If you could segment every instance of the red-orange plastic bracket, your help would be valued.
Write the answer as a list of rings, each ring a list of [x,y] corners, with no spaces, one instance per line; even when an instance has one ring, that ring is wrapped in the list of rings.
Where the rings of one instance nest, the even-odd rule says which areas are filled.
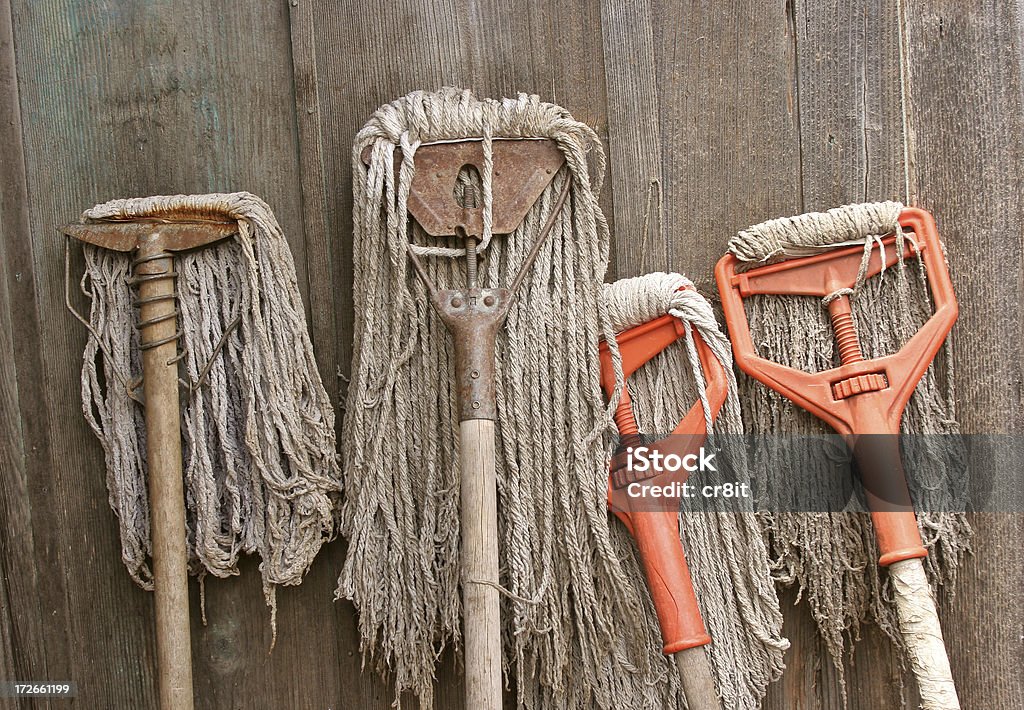
[[[854,286],[865,248],[855,246],[736,273],[737,259],[728,254],[716,266],[716,277],[737,364],[743,371],[821,419],[843,436],[858,462],[881,553],[880,564],[886,566],[900,560],[926,556],[916,524],[900,456],[897,436],[904,407],[957,319],[958,307],[932,215],[919,208],[904,208],[898,222],[918,246],[919,254],[908,246],[903,257],[924,259],[935,310],[932,316],[896,354],[871,360],[863,358],[853,324],[849,296],[837,296],[828,306],[842,361],[841,366],[812,374],[781,365],[756,355],[742,299],[755,294],[802,295],[822,298]],[[873,247],[866,277],[873,277],[882,271],[882,249]],[[886,266],[893,266],[897,260],[894,235],[883,239]]]
[[[625,525],[636,541],[662,632],[664,653],[671,655],[685,649],[708,644],[711,640],[703,623],[680,538],[678,508],[678,499],[669,499],[655,511],[650,501],[633,511],[626,489],[629,481],[617,479],[614,462],[609,476],[608,499],[609,508]],[[627,378],[648,361],[685,335],[684,327],[676,317],[666,315],[618,334],[616,338],[621,353],[624,377]],[[673,453],[681,457],[698,452],[707,435],[703,408],[698,400],[675,428],[672,436],[647,445],[666,455]],[[706,390],[713,417],[717,416],[726,398],[728,384],[725,371],[695,329],[694,338],[706,381]],[[624,387],[614,418],[623,440],[639,438],[628,388]],[[607,396],[611,397],[615,384],[610,352],[606,343],[602,342],[600,346],[602,386]],[[687,474],[666,472],[645,480],[643,484],[662,485],[673,482],[684,483]]]

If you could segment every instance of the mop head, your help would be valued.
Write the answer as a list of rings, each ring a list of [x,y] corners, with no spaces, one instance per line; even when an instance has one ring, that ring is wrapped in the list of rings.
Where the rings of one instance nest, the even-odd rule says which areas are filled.
[[[199,388],[182,388],[182,428],[190,571],[201,577],[207,573],[220,577],[237,574],[240,553],[258,553],[267,603],[273,608],[274,585],[297,585],[333,529],[332,499],[340,490],[332,406],[318,375],[289,247],[268,205],[249,193],[165,196],[110,201],[84,212],[84,221],[179,218],[238,220],[238,235],[215,246],[175,255],[182,352],[181,379],[194,386],[210,366]],[[110,505],[118,516],[123,560],[134,580],[146,589],[153,588],[147,557],[151,551],[147,489],[144,411],[125,384],[140,381],[142,372],[134,289],[128,285],[132,255],[85,244],[82,289],[91,302],[89,320],[92,330],[85,349],[82,382],[83,411],[104,449]]]
[[[843,652],[858,637],[860,624],[870,620],[901,645],[889,575],[877,565],[877,546],[869,514],[860,512],[773,512],[764,516],[776,578],[796,586],[805,597],[840,674]],[[729,243],[730,251],[749,267],[851,244],[864,244],[867,251],[875,240],[895,232],[900,261],[874,278],[863,279],[864,265],[851,297],[857,332],[866,357],[873,358],[895,353],[931,315],[932,308],[922,260],[903,261],[904,246],[914,247],[897,222],[903,205],[893,202],[849,206],[767,222],[743,230]],[[917,436],[903,438],[903,457],[921,534],[930,555],[924,560],[932,585],[947,583],[951,592],[964,551],[968,551],[971,531],[964,514],[950,511],[964,510],[967,487],[964,455],[957,438],[951,366],[947,343],[920,381],[904,412],[900,432]],[[752,468],[760,491],[791,491],[795,498],[793,510],[800,510],[801,491],[812,501],[834,500],[849,476],[850,460],[844,443],[837,441],[832,452],[792,443],[791,438],[833,436],[826,424],[754,380],[744,377],[741,385],[747,429],[758,436]],[[757,295],[745,300],[752,336],[761,357],[811,373],[839,366],[834,334],[821,298]]]
[[[681,516],[680,530],[700,610],[712,641],[707,649],[724,709],[758,709],[768,684],[781,675],[787,641],[781,636],[782,618],[770,568],[768,554],[756,515],[737,503],[733,512],[692,511]],[[640,368],[628,379],[633,407],[641,431],[663,436],[672,430],[698,398],[710,416],[703,375],[692,334],[695,329],[728,373],[730,393],[711,431],[707,446],[718,450],[719,461],[726,461],[730,481],[747,481],[742,435],[743,431],[729,341],[719,328],[710,304],[683,275],[669,273],[658,273],[621,280],[605,287],[604,296],[616,333],[669,313],[685,324],[686,336]],[[652,656],[662,659],[662,673],[672,681],[661,703],[643,706],[624,703],[619,707],[683,707],[682,701],[673,697],[678,671],[670,658],[661,654],[661,636],[651,605],[643,630]],[[622,558],[633,562],[635,549],[629,534],[621,524],[613,537]],[[648,599],[644,577],[638,562],[628,566],[632,584]]]
[[[496,445],[504,664],[515,679],[518,702],[524,708],[619,707],[630,698],[649,698],[664,673],[663,663],[650,652],[647,608],[615,541],[606,509],[607,459],[604,435],[612,424],[600,387],[599,338],[612,335],[600,296],[609,248],[609,232],[597,200],[604,172],[604,153],[595,133],[562,108],[527,95],[501,100],[479,100],[466,90],[445,89],[437,93],[415,92],[379,109],[358,135],[353,149],[355,349],[343,428],[345,493],[341,524],[350,544],[336,594],[356,604],[364,653],[380,668],[393,670],[397,694],[412,690],[425,708],[432,706],[434,667],[444,646],[459,643],[461,619],[459,551],[459,463],[453,353],[450,337],[409,266],[408,249],[417,248],[430,278],[442,288],[465,286],[464,262],[449,240],[430,239],[407,213],[407,202],[419,143],[473,137],[482,138],[485,162],[476,194],[482,195],[485,229],[480,284],[507,288],[535,241],[567,179],[570,193],[498,336]],[[487,161],[492,137],[541,137],[553,140],[567,160],[513,234],[489,239],[490,177]],[[369,147],[369,167],[360,156]]]

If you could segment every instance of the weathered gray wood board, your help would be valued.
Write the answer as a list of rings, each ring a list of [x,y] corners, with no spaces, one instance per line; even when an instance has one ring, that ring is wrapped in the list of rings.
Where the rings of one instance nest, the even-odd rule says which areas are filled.
[[[908,127],[911,133],[911,188],[921,205],[938,213],[961,306],[955,346],[958,403],[965,432],[1021,434],[1024,429],[1020,343],[1024,337],[1019,312],[1024,281],[1024,202],[1020,186],[1024,156],[1024,113],[1022,109],[1021,16],[1013,4],[989,3],[966,9],[956,2],[931,2],[921,11],[907,15],[909,46]],[[955,679],[966,689],[969,708],[1020,707],[1024,700],[1024,610],[1019,600],[1024,564],[1020,543],[1024,529],[1022,516],[985,515],[974,516],[976,556],[968,563],[957,597],[943,606],[951,657],[960,661],[954,667]]]
[[[266,3],[184,0],[0,0],[0,638],[0,679],[75,680],[83,709],[153,707],[152,600],[130,582],[120,563],[115,522],[106,503],[101,452],[80,414],[77,379],[84,334],[63,309],[63,246],[54,229],[96,202],[118,196],[247,189],[272,205],[293,247],[322,376],[332,392],[351,355],[351,144],[355,133],[376,106],[414,89],[463,84],[489,96],[528,90],[557,101],[599,131],[610,158],[610,178],[602,198],[616,229],[611,275],[679,269],[710,291],[712,265],[736,229],[765,218],[867,199],[907,199],[936,211],[963,306],[955,341],[958,397],[966,431],[1021,434],[1021,322],[1009,313],[1022,302],[1022,21],[1017,4],[897,1],[735,3],[581,0],[549,3],[459,0],[370,4],[293,0]],[[207,627],[199,625],[199,589],[193,584],[196,691],[202,708],[389,708],[393,696],[387,680],[362,667],[354,611],[332,595],[345,544],[328,545],[301,588],[279,590],[278,640],[274,651],[255,562],[244,563],[240,579],[206,581]],[[967,561],[956,598],[941,607],[956,676],[966,708],[1015,708],[1023,698],[1020,583],[1024,576],[1021,515],[977,516],[977,553]],[[769,693],[767,708],[841,708],[837,676],[803,607],[787,592],[788,671]],[[912,707],[916,692],[884,637],[867,628],[846,671],[850,708]],[[462,683],[450,653],[438,672],[437,706],[459,707]],[[0,707],[65,707],[65,701],[0,702]]]

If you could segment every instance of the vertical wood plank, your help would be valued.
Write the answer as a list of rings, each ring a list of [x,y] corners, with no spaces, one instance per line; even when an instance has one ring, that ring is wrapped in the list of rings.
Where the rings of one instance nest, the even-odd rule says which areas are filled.
[[[900,46],[900,15],[897,0],[865,0],[855,3],[832,1],[821,3],[800,3],[795,25],[800,90],[800,131],[804,211],[820,210],[850,203],[890,199],[905,200],[904,139]]]
[[[1021,435],[1024,414],[1021,409],[1022,367],[1019,348],[1024,332],[1016,310],[1021,305],[1024,250],[1024,199],[1019,191],[1024,157],[1024,107],[1022,103],[1022,20],[1020,4],[987,2],[968,5],[942,0],[906,4],[906,51],[909,82],[908,116],[913,140],[911,181],[915,202],[934,212],[946,246],[961,316],[954,331],[954,358],[959,414],[965,433]],[[955,677],[964,707],[1014,707],[1024,695],[1022,634],[1024,615],[1019,600],[1024,561],[1019,542],[1024,532],[1024,516],[1020,511],[1008,514],[979,514],[971,517],[976,530],[975,553],[966,563],[956,597],[943,599],[939,611]]]
[[[607,81],[609,120],[608,151],[612,165],[613,201],[616,216],[615,229],[615,277],[664,269],[667,261],[667,241],[663,237],[660,217],[663,207],[663,156],[659,106],[660,95],[659,62],[655,45],[655,26],[659,19],[652,14],[652,0],[626,3],[612,1],[601,3],[601,23],[604,56],[608,74]]]
[[[865,0],[854,2],[797,2],[793,23],[796,70],[799,80],[799,122],[802,211],[822,210],[845,204],[890,199],[904,200],[904,140],[900,45],[900,16],[896,0]],[[863,624],[851,658],[846,659],[843,672],[847,688],[847,705],[851,710],[906,706],[913,681],[905,677],[892,644],[875,626]],[[843,707],[840,676],[822,642],[816,637],[811,647],[818,658],[819,676],[813,690],[823,708]],[[806,645],[812,639],[800,639]]]
[[[342,265],[336,260],[332,226],[334,222],[328,206],[329,188],[325,178],[321,110],[314,30],[315,23],[310,2],[291,2],[289,23],[291,44],[291,53],[299,147],[299,171],[302,195],[302,217],[304,226],[307,270],[309,274],[311,319],[310,330],[321,377],[333,401],[337,401],[337,375],[339,366],[337,348],[337,317],[334,305],[334,292],[342,280]],[[336,420],[339,433],[341,416]]]
[[[680,4],[650,1],[649,5],[605,2],[603,31],[609,102],[609,133],[617,230],[616,255],[619,278],[655,270],[677,270],[691,277],[704,293],[713,293],[712,268],[736,230],[771,216],[793,213],[800,207],[799,146],[791,8],[787,5],[740,1],[724,5],[696,0]]]
[[[355,134],[378,106],[416,89],[436,89],[446,85],[466,86],[481,96],[500,97],[526,91],[560,103],[602,135],[607,131],[604,73],[600,34],[600,7],[595,0],[575,0],[559,3],[523,3],[510,0],[434,0],[427,2],[398,1],[381,7],[354,3],[299,2],[292,12],[293,53],[299,58],[313,43],[317,102],[313,109],[318,125],[301,131],[304,171],[306,162],[322,165],[325,194],[324,207],[336,268],[335,301],[338,363],[346,374],[351,360],[353,318],[352,299],[351,147]],[[353,678],[361,661],[353,612],[349,604],[338,602],[336,617],[341,628],[338,653],[344,678]],[[462,682],[450,652],[439,663],[436,702],[438,707],[462,707]],[[391,689],[378,694],[381,685],[369,665],[355,687],[342,686],[339,703],[349,705],[371,689],[381,709],[391,703]],[[319,135],[321,158],[311,157],[318,148],[307,143]],[[313,95],[312,89],[299,89],[300,94]],[[303,67],[308,59],[295,59]],[[295,69],[301,77],[308,69]]]
[[[618,278],[658,270],[676,270],[688,275],[705,295],[715,294],[712,266],[727,249],[727,241],[738,229],[771,217],[798,213],[802,208],[799,119],[799,82],[796,51],[795,8],[792,3],[735,2],[726,4],[704,2],[666,3],[653,1],[637,4],[605,2],[603,28],[609,104],[609,130],[617,236],[614,244]],[[789,591],[783,598],[785,632],[794,644],[786,657],[787,671],[780,682],[770,687],[765,709],[818,708],[823,664],[816,631],[805,605],[794,606],[795,595]]]
[[[52,442],[53,465],[37,466],[30,477],[31,525],[42,588],[41,603],[47,622],[42,634],[50,676],[78,682],[81,702],[90,707],[153,707],[152,599],[131,583],[119,560],[116,524],[106,502],[101,453],[80,414],[78,383],[83,333],[64,311],[61,280],[63,252],[55,228],[95,203],[113,197],[164,193],[250,190],[269,201],[290,240],[304,297],[308,292],[287,5],[280,3],[253,5],[231,1],[124,3],[51,0],[14,3],[13,13],[29,198],[28,228],[16,241],[25,254],[25,270],[36,278],[38,342],[46,346],[29,348],[37,367],[17,370],[28,386],[37,382],[43,396],[32,399],[32,414],[44,420]],[[274,707],[317,706],[326,680],[334,678],[334,626],[327,623],[317,630],[329,650],[318,662],[300,663],[309,640],[298,633],[283,634],[275,653],[269,656],[269,620],[254,562],[249,561],[242,578],[208,584],[209,628],[200,628],[196,585],[192,585],[197,699],[201,707],[240,707],[257,697]],[[324,601],[310,592],[310,609],[291,600],[306,591],[280,590],[282,628],[309,628],[310,613]]]
[[[39,537],[34,536],[31,502],[33,492],[49,467],[50,458],[46,398],[39,374],[40,343],[36,302],[36,282],[31,265],[28,194],[11,7],[8,0],[0,1],[0,145],[6,146],[0,170],[0,263],[4,267],[0,276],[0,399],[3,408],[0,417],[0,469],[4,473],[0,493],[0,629],[2,640],[0,680],[68,680],[68,676],[50,675],[51,669],[67,662],[65,644],[46,642],[47,625],[67,622],[67,609],[60,599],[62,580],[45,580],[49,566],[60,559],[50,530]]]

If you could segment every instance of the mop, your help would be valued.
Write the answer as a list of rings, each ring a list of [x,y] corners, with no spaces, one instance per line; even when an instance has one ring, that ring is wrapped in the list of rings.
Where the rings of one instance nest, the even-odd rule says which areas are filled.
[[[665,660],[675,655],[687,704],[692,710],[715,707],[752,709],[759,707],[768,683],[780,677],[787,641],[781,637],[782,618],[771,575],[768,555],[756,515],[739,501],[728,501],[725,513],[718,503],[678,515],[679,500],[652,510],[649,503],[631,504],[614,485],[609,504],[626,512],[619,514],[641,546],[652,597],[662,598],[656,603]],[[645,441],[655,432],[673,432],[660,442],[665,450],[698,448],[710,430],[708,444],[726,464],[718,468],[733,484],[747,480],[745,446],[729,342],[719,328],[710,304],[683,275],[656,273],[607,284],[604,294],[628,379],[616,384],[610,371],[606,372],[606,387],[618,400],[615,418],[622,434],[627,427]],[[705,470],[691,475],[702,486],[715,483],[717,474]],[[699,681],[709,660],[714,684],[707,690]],[[661,521],[667,529],[673,518],[678,520],[671,530],[651,532]],[[633,474],[630,480],[652,480],[652,474]],[[674,588],[656,589],[667,580],[674,580]],[[680,559],[676,558],[680,540],[686,552]],[[638,524],[648,517],[646,536]],[[696,597],[697,610],[686,597]],[[643,590],[643,580],[633,581]]]
[[[103,447],[110,504],[118,519],[123,561],[133,579],[143,588],[156,590],[162,707],[191,708],[187,575],[226,577],[237,574],[241,553],[258,553],[263,585],[275,634],[276,585],[297,585],[334,527],[333,502],[340,490],[332,407],[316,369],[289,247],[267,204],[249,193],[116,199],[84,212],[82,224],[64,226],[65,233],[83,242],[85,269],[80,288],[91,304],[87,318],[77,314],[67,293],[67,305],[89,330],[81,378],[82,411]]]
[[[972,532],[962,512],[967,490],[963,454],[958,442],[948,352],[940,347],[957,311],[934,225],[928,214],[889,202],[851,206],[766,222],[741,231],[730,244],[731,255],[720,262],[717,275],[739,365],[786,398],[746,378],[743,384],[749,430],[761,432],[752,466],[760,490],[793,492],[793,501],[764,516],[777,578],[805,596],[842,679],[842,657],[865,621],[876,623],[907,655],[918,679],[925,708],[958,707],[934,613],[909,614],[904,602],[910,592],[931,605],[923,572],[907,580],[907,564],[923,562],[931,585],[953,584]],[[847,444],[854,448],[865,489],[855,488],[854,509],[882,510],[875,520],[863,512],[842,512],[850,461]],[[870,434],[885,433],[875,448],[892,447],[894,431],[919,435],[903,439],[902,461],[908,475],[899,476],[900,450],[870,451]],[[799,437],[825,438],[830,429],[820,417],[847,439],[832,446],[801,446]],[[917,622],[929,616],[936,626],[927,630],[931,644],[922,643]],[[816,374],[828,371],[835,381],[818,388]],[[870,422],[876,400],[888,419]],[[876,486],[894,488],[880,502]]]

